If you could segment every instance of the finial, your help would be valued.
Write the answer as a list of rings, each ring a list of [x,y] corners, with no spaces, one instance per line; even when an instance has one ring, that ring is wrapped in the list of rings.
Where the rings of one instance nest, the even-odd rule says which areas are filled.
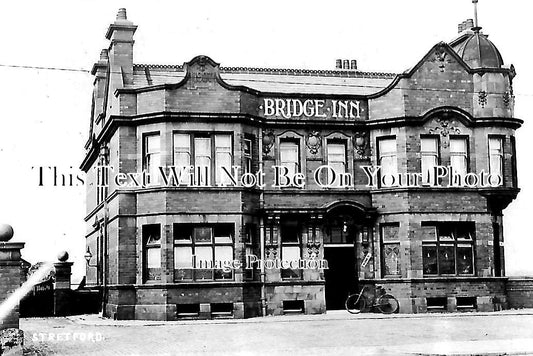
[[[477,8],[478,0],[472,0],[472,2],[474,5],[474,27],[477,28],[478,28],[478,19]]]
[[[10,240],[13,237],[14,233],[13,229],[10,225],[4,224],[0,224],[0,242],[6,242]]]
[[[61,262],[66,262],[68,260],[69,256],[68,252],[67,251],[63,251],[58,254],[57,259]]]
[[[126,8],[120,8],[118,11],[116,19],[119,20],[127,20]]]

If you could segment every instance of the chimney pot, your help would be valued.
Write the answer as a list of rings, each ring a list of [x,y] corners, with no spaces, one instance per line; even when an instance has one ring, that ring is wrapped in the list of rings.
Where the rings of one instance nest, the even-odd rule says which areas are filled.
[[[342,69],[342,60],[340,59],[336,59],[336,69]]]
[[[352,59],[350,63],[350,69],[355,70],[357,70],[357,60]]]
[[[116,19],[119,20],[127,20],[126,8],[120,8],[118,11]]]
[[[349,61],[350,60],[347,59],[343,60],[343,69],[349,69]]]

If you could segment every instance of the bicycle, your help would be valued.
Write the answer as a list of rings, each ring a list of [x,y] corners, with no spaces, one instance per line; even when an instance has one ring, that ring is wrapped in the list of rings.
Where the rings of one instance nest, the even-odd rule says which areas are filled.
[[[345,307],[348,312],[353,314],[357,314],[364,310],[368,304],[371,309],[376,309],[385,314],[391,314],[396,312],[399,308],[399,304],[396,298],[390,294],[386,293],[385,289],[381,286],[376,286],[374,294],[370,304],[363,292],[368,288],[364,286],[359,293],[353,294],[348,296],[345,302]]]

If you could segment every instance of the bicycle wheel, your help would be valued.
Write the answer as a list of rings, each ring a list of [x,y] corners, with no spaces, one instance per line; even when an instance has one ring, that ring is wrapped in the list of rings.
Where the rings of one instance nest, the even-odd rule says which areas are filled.
[[[398,310],[399,306],[397,299],[393,296],[389,294],[385,294],[380,297],[379,298],[377,303],[376,306],[381,313],[386,314],[390,314],[394,313]]]
[[[361,312],[364,308],[366,304],[365,299],[365,297],[360,294],[352,294],[346,299],[345,306],[347,311],[353,314],[357,314]]]

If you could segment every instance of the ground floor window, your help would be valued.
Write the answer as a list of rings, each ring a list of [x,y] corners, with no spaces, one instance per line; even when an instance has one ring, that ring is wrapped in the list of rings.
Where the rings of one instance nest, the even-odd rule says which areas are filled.
[[[222,223],[220,224],[199,225],[191,224],[174,224],[174,258],[175,280],[179,281],[188,280],[224,280],[233,278],[233,269],[230,263],[234,260],[234,224],[228,223]]]
[[[422,224],[423,240],[422,252],[423,256],[423,270],[424,276],[445,275],[474,275],[474,240],[475,226],[473,222],[440,222],[438,223],[428,222]]]
[[[143,259],[143,263],[144,277],[145,281],[156,280],[161,280],[161,229],[160,224],[150,224],[142,226],[142,234],[144,250]]]
[[[301,259],[301,237],[302,225],[298,219],[296,218],[287,217],[282,219],[280,224],[281,240],[281,259],[284,261],[293,261]],[[281,275],[282,279],[300,279],[302,276],[300,269],[283,268],[285,269],[281,269]]]
[[[381,225],[382,254],[382,272],[383,276],[401,276],[401,259],[400,252],[399,229],[399,223],[387,223]]]

